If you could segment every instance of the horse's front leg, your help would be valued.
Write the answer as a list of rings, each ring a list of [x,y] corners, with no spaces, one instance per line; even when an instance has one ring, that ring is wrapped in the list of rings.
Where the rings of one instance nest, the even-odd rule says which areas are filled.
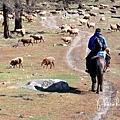
[[[103,73],[101,76],[100,86],[100,90],[102,93],[103,89]]]
[[[93,79],[92,77],[92,92],[95,92],[96,80],[95,76]]]

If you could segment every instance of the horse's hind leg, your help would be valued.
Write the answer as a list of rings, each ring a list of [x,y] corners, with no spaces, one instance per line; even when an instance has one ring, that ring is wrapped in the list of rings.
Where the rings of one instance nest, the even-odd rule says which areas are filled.
[[[96,83],[93,83],[92,81],[92,92],[95,92],[95,87]]]
[[[100,81],[98,81],[97,90],[97,92],[95,93],[99,94],[99,86],[100,88],[100,92],[102,90],[101,87]]]

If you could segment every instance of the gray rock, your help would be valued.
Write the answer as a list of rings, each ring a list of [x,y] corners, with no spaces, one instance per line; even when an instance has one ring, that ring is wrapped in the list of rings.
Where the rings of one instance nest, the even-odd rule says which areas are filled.
[[[29,82],[24,86],[23,87],[23,88],[27,88],[30,89],[43,91],[50,92],[65,92],[69,91],[70,88],[69,87],[68,83],[66,81],[58,79],[35,79],[37,80],[33,80]]]

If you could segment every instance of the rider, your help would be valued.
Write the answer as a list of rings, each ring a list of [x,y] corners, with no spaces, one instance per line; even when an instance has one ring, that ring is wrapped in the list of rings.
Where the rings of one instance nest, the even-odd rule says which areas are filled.
[[[89,62],[90,58],[97,55],[97,54],[100,50],[95,49],[95,41],[97,36],[99,38],[100,36],[103,40],[103,42],[106,49],[108,47],[106,39],[102,36],[101,31],[101,29],[100,28],[96,28],[94,35],[91,37],[90,38],[88,44],[88,48],[91,50],[89,54],[87,55],[86,60],[86,70],[84,71],[89,72]]]

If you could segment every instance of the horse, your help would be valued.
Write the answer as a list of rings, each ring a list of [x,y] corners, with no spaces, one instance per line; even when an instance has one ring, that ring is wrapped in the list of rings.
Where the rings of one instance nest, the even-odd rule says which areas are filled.
[[[90,59],[89,64],[89,73],[91,77],[92,83],[92,87],[91,87],[93,92],[95,92],[96,80],[97,77],[97,81],[98,85],[97,83],[97,89],[96,93],[99,94],[99,88],[102,93],[103,89],[103,76],[105,72],[106,68],[107,70],[107,65],[105,59],[103,57],[99,56],[94,56]]]

